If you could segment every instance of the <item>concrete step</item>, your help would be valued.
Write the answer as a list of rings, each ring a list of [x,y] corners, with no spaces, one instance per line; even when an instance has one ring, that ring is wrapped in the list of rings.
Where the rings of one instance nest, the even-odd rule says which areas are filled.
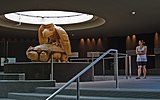
[[[35,93],[9,93],[9,98],[14,98],[18,100],[45,100],[50,94]],[[80,100],[160,100],[158,99],[151,99],[137,98],[123,98],[109,97],[101,97],[87,96],[82,96],[81,95]],[[76,96],[61,95],[58,95],[54,98],[50,100],[76,100]]]
[[[36,87],[35,90],[36,93],[47,93],[51,94],[55,92],[55,91],[59,89],[59,87]]]
[[[53,80],[54,81],[48,80],[0,80],[0,98],[7,98],[9,92],[34,92],[36,87],[44,87],[48,86],[53,87],[55,86],[55,81]]]
[[[0,80],[25,80],[25,74],[23,73],[0,73]]]
[[[84,88],[86,89],[80,89],[81,96],[88,96],[103,97],[115,97],[130,98],[144,98],[148,99],[146,98],[151,99],[160,99],[160,90],[144,89],[95,89],[97,88],[91,89],[92,88],[88,89]],[[36,93],[46,93],[51,94],[57,90],[59,88],[51,87],[37,87],[36,89]],[[76,89],[72,89],[70,88],[71,89],[66,89],[59,94],[61,95],[76,95]]]
[[[18,99],[14,99],[4,98],[0,98],[0,100],[16,100]]]
[[[94,81],[105,81],[114,80],[114,76],[113,75],[111,76],[108,75],[104,76],[100,75],[102,76],[98,75],[100,76],[94,76]],[[118,76],[118,79],[126,79],[126,76]]]

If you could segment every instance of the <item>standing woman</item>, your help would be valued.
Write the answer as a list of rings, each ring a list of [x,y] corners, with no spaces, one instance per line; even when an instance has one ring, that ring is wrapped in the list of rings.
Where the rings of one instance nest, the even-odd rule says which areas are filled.
[[[142,68],[143,68],[144,79],[146,79],[147,69],[146,71],[147,58],[146,53],[147,55],[147,46],[143,45],[146,43],[142,40],[139,40],[138,44],[140,45],[136,47],[136,51],[137,57],[136,61],[138,66],[138,77],[135,79],[140,79],[141,74],[142,70],[141,72]]]

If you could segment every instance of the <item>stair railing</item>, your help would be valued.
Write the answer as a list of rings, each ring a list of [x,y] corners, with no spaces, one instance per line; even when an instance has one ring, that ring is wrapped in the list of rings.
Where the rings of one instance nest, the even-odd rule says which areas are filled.
[[[94,65],[102,59],[111,52],[115,52],[113,53],[114,55],[114,68],[116,76],[115,74],[116,86],[116,88],[119,88],[118,77],[118,50],[114,49],[110,49],[104,53],[90,64],[84,69],[71,79],[65,84],[61,87],[55,92],[52,94],[47,98],[45,99],[47,100],[51,100],[53,98],[59,93],[66,88],[73,82],[76,80],[77,82],[77,87],[76,85],[77,92],[76,90],[77,95],[76,93],[77,97],[77,100],[80,100],[80,77],[87,71],[92,67],[94,67]]]

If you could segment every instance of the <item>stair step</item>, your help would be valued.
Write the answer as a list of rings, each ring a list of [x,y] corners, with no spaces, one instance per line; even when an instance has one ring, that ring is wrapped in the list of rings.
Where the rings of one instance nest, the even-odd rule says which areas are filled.
[[[95,96],[100,97],[115,97],[130,98],[148,98],[152,99],[152,98],[156,99],[160,99],[160,90],[143,89],[141,89],[137,90],[139,89],[95,89],[97,88],[93,89],[88,89],[84,88],[86,89],[80,89],[80,92],[82,96],[93,96],[97,97]],[[57,88],[53,87],[38,87],[37,89],[36,87],[36,92],[39,93],[46,93],[51,94],[57,90]],[[59,94],[61,95],[76,95],[76,89],[72,89],[70,88],[71,89],[66,89]]]
[[[0,98],[0,100],[16,100],[18,99],[14,99],[4,98]]]
[[[53,80],[54,81],[48,80],[0,80],[0,98],[7,98],[9,92],[34,92],[36,87],[43,87],[47,86],[54,87],[55,85],[55,81]]]
[[[59,87],[37,87],[36,89],[35,87],[35,92],[38,93],[52,93],[59,89]]]
[[[45,100],[50,94],[35,93],[9,93],[9,95],[7,95],[11,98],[14,98],[18,100],[30,100],[28,99],[33,100]],[[158,99],[151,99],[137,98],[123,98],[109,97],[101,97],[87,96],[80,96],[80,100],[118,100],[116,99],[121,100],[160,100]],[[54,99],[51,100],[76,100],[76,96],[61,95],[57,95]]]
[[[25,73],[0,73],[0,80],[25,80]]]
[[[8,93],[8,97],[11,98],[19,100],[45,100],[50,94],[34,93]]]

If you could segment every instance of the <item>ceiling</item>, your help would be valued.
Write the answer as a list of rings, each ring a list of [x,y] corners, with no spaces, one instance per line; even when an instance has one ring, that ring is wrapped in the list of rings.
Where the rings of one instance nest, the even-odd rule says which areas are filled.
[[[160,30],[160,0],[24,0],[16,0],[12,1],[10,0],[1,0],[0,7],[0,15],[7,13],[15,12],[19,11],[38,10],[58,10],[73,11],[92,14],[99,17],[104,19],[105,23],[104,24],[100,26],[87,29],[69,30],[67,30],[68,35],[69,33],[70,38],[92,37],[105,37],[120,36],[124,36],[133,34],[152,33],[159,32]],[[4,37],[11,38],[16,38],[14,37],[23,38],[36,38],[37,36],[37,31],[33,30],[22,30],[10,28],[6,28],[1,26],[0,29],[0,38]],[[130,14],[133,10],[137,13],[134,15]]]

